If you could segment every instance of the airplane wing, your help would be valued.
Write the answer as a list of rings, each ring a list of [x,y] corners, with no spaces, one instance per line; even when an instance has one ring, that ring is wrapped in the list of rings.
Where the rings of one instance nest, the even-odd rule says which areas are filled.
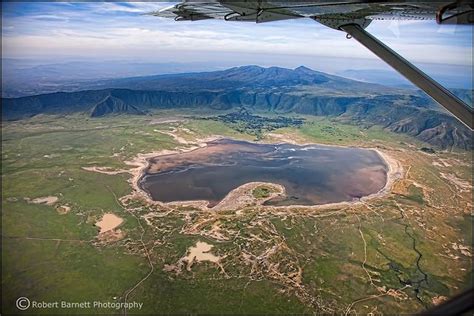
[[[411,0],[407,1],[341,0],[286,1],[282,0],[212,0],[208,1],[190,0],[185,0],[178,4],[149,14],[156,16],[173,18],[177,21],[192,21],[210,19],[219,19],[227,21],[243,21],[260,23],[287,19],[310,18],[328,27],[345,32],[348,38],[353,38],[359,42],[425,92],[473,131],[474,128],[473,109],[430,77],[369,33],[364,29],[374,20],[435,20],[440,24],[474,24],[474,4],[472,0],[444,1],[440,0],[426,1]]]
[[[160,17],[173,18],[177,21],[192,21],[208,19],[222,19],[228,14],[234,13],[234,11],[222,5],[217,1],[195,2],[197,1],[184,1],[183,3],[177,4],[170,7],[167,7],[157,11],[148,14]]]
[[[356,19],[381,20],[436,20],[440,23],[470,24],[474,21],[472,1],[418,1],[414,0],[408,1],[364,1],[358,0],[348,1],[334,0],[306,1],[250,0],[246,1],[224,0],[205,1],[191,0],[186,0],[181,3],[152,13],[153,16],[170,17],[180,21],[186,20],[221,19],[229,21],[248,21],[260,23],[284,19],[306,18],[339,20]]]

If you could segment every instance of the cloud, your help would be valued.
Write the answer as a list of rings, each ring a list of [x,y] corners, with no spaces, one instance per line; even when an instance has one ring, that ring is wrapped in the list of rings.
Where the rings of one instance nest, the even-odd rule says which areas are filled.
[[[146,59],[161,58],[166,55],[169,61],[182,62],[183,51],[187,53],[186,58],[196,58],[202,60],[206,55],[215,56],[209,52],[217,53],[265,54],[270,62],[273,55],[287,55],[289,59],[301,56],[376,59],[372,54],[354,40],[346,40],[344,33],[327,28],[308,19],[259,24],[217,21],[177,22],[171,20],[141,15],[170,5],[170,3],[150,3],[82,2],[80,3],[13,3],[3,7],[2,40],[2,52],[4,57],[47,57],[81,56],[99,59],[124,58]],[[375,21],[369,27],[370,31],[410,60],[418,62],[443,63],[465,65],[472,65],[472,28],[447,28],[442,31],[433,21],[425,22],[381,22]]]

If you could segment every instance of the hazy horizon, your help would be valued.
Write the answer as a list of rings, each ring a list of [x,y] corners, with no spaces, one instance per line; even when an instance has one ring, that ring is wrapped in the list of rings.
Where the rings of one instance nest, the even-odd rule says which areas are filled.
[[[345,33],[328,28],[309,19],[301,19],[258,24],[209,20],[177,23],[171,19],[160,18],[143,14],[163,8],[177,2],[76,2],[46,2],[40,3],[11,2],[2,4],[2,63],[4,84],[29,78],[38,66],[44,73],[35,75],[46,81],[64,78],[74,80],[128,77],[181,72],[212,71],[245,65],[272,66],[295,68],[301,65],[327,73],[346,76],[361,80],[379,81],[382,73],[384,78],[407,85],[407,81],[354,40],[346,40]],[[472,88],[473,81],[472,42],[472,26],[437,25],[435,21],[375,21],[367,28],[370,32],[439,81],[451,87],[460,88]],[[67,64],[81,62],[89,69],[68,69]]]
[[[380,67],[376,64],[361,60],[350,68],[340,67],[339,58],[323,58],[305,63],[292,60],[280,63],[264,63],[214,62],[152,62],[123,60],[93,61],[85,59],[73,59],[56,62],[45,60],[23,59],[15,59],[3,58],[2,63],[2,97],[15,97],[63,91],[80,90],[81,82],[92,82],[100,80],[173,74],[220,71],[235,67],[253,65],[264,67],[278,67],[293,69],[303,65],[314,70],[355,80],[400,88],[416,88],[414,85],[388,66]],[[420,66],[443,85],[451,89],[472,89],[472,76],[466,75],[465,67],[458,65],[422,64]]]

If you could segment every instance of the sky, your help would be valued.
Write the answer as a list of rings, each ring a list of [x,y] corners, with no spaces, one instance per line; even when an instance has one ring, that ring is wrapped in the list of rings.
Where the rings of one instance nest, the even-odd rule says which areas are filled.
[[[335,73],[338,69],[383,68],[383,63],[354,40],[347,40],[343,32],[330,29],[308,19],[291,20],[257,24],[216,20],[176,22],[172,19],[160,18],[142,14],[169,6],[177,2],[130,3],[107,2],[11,2],[2,4],[2,58],[32,59],[59,62],[71,60],[130,60],[144,62],[210,62],[225,65],[254,64],[269,66],[273,65],[291,67],[304,65]],[[451,65],[472,72],[472,26],[438,26],[435,21],[420,22],[410,21],[373,21],[368,30],[415,64],[436,64]]]

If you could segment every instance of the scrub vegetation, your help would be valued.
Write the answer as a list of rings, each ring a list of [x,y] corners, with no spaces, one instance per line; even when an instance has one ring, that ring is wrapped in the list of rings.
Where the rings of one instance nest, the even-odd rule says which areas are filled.
[[[425,153],[419,149],[427,145],[406,136],[385,131],[377,127],[359,127],[329,118],[298,116],[302,124],[253,131],[219,119],[202,120],[220,113],[163,110],[144,116],[123,115],[95,118],[80,114],[56,116],[43,115],[2,123],[3,140],[2,145],[2,266],[3,312],[19,314],[13,302],[22,295],[34,300],[143,302],[143,309],[127,313],[201,313],[284,314],[343,313],[352,314],[384,313],[389,314],[412,313],[428,308],[472,285],[472,214],[471,151]],[[254,141],[256,134],[264,142],[318,143],[376,148],[402,163],[404,176],[395,182],[388,195],[359,203],[325,209],[261,207],[258,203],[237,209],[203,210],[190,206],[171,207],[151,204],[134,194],[128,162],[140,154],[189,147],[203,138],[217,135]],[[187,254],[199,241],[210,245],[209,256],[220,261],[188,261]],[[124,221],[117,228],[101,233],[95,224],[110,212]],[[250,193],[257,199],[266,198],[273,190],[268,186],[259,186]],[[46,313],[89,313],[83,310],[45,310]],[[57,197],[57,201],[37,204],[32,200],[46,197]],[[124,311],[100,310],[105,313],[120,313]]]

